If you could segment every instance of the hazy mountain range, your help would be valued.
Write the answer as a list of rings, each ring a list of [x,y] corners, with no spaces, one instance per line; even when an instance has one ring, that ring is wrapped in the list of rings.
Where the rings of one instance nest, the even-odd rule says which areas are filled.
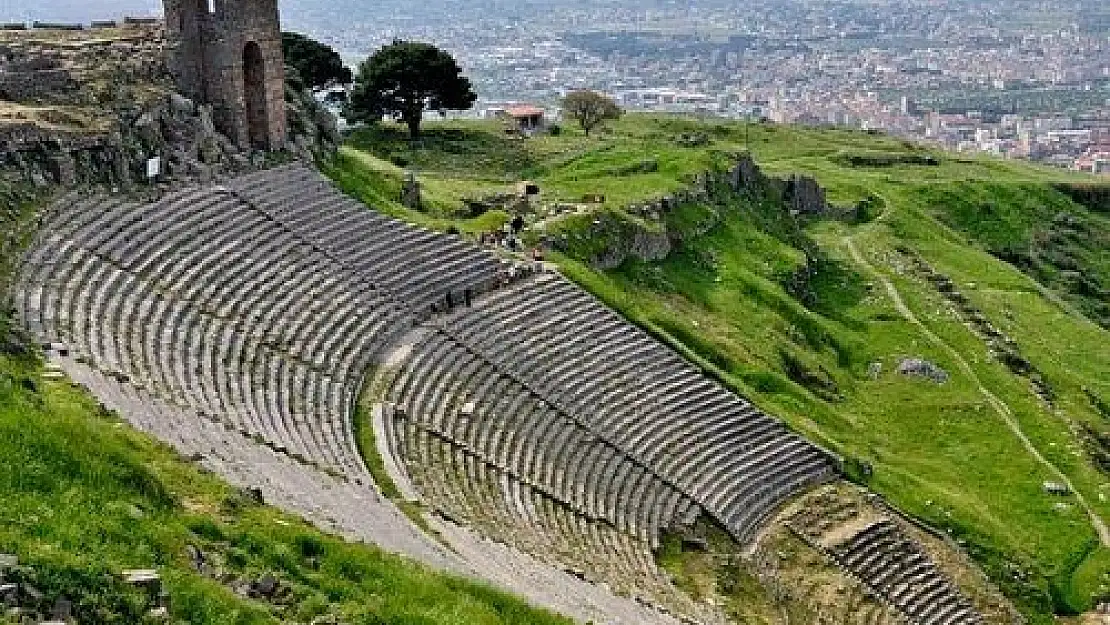
[[[130,15],[139,16],[161,15],[162,7],[162,0],[0,0],[0,20],[9,21],[30,21],[34,20],[74,22],[88,22],[95,19],[107,19]]]

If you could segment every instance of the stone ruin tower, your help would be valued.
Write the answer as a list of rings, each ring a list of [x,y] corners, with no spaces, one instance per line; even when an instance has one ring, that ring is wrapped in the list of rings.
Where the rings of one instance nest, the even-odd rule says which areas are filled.
[[[287,136],[284,93],[284,62],[277,0],[164,0],[166,32],[170,46],[169,63],[179,89],[194,101],[212,104],[217,128],[243,148],[271,150],[284,148]]]

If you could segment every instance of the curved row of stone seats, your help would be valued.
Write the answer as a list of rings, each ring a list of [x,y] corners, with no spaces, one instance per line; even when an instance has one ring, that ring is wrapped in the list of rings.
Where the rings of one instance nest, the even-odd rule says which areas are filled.
[[[662,530],[692,524],[699,511],[694,501],[619,450],[601,439],[513,378],[502,373],[487,360],[441,332],[433,332],[413,347],[407,360],[400,368],[388,393],[388,401],[408,416],[407,426],[423,428],[455,444],[475,456],[573,508],[587,518],[603,520],[655,546]]]
[[[707,378],[674,353],[560,277],[546,273],[495,293],[470,308],[437,321],[446,332],[520,381],[569,416],[584,424],[597,436],[627,454],[686,493],[730,530],[742,542],[748,542],[782,503],[805,488],[835,478],[838,464],[830,455],[793,434],[781,424]]]
[[[878,596],[904,613],[911,622],[920,625],[967,625],[983,623],[982,617],[943,572],[939,570],[918,544],[904,533],[894,521],[882,520],[869,525],[829,551],[839,564],[859,579]]]
[[[156,398],[129,383],[86,369],[83,373],[71,374],[75,381],[85,386],[105,404],[125,415],[136,428],[155,435],[183,455],[198,460],[207,468],[222,475],[229,476],[238,483],[264,487],[264,491],[274,492],[268,487],[280,488],[298,509],[313,509],[312,499],[337,484],[317,471],[307,471],[264,446],[259,445],[232,429],[184,409],[159,402]]]
[[[105,324],[110,328],[127,327],[126,316],[141,311],[145,307],[149,308],[148,304],[140,300],[133,303],[116,306],[113,313],[101,314],[99,310],[90,311],[80,311],[75,320]],[[144,298],[152,293],[142,291],[141,287],[137,287],[132,275],[126,272],[118,271],[109,263],[102,262],[95,255],[87,254],[87,258],[78,259],[78,261],[87,260],[86,267],[95,268],[102,273],[109,272],[114,276],[104,282],[109,285],[116,284],[124,284],[126,295]],[[142,351],[130,349],[129,343],[115,342],[109,345],[113,350],[111,355],[102,357],[102,361],[110,361],[110,368],[131,371],[142,371],[141,359]],[[116,339],[127,335],[108,331],[103,332],[94,330],[91,334],[95,337],[107,336]],[[85,280],[82,273],[74,272],[76,284],[97,284],[99,279]],[[144,323],[136,327],[135,332],[140,332],[153,325],[149,323]],[[107,288],[101,292],[114,292],[119,289]],[[64,312],[59,321],[66,323]],[[80,301],[80,298],[73,298],[71,302]],[[109,298],[105,298],[100,301],[114,301]],[[74,287],[70,292],[75,292],[78,287]],[[73,265],[81,264],[75,261]],[[149,314],[144,310],[143,315]]]
[[[228,421],[237,429],[262,438],[292,453],[362,480],[366,471],[358,454],[349,417],[371,359],[398,334],[412,326],[412,317],[388,296],[355,278],[335,261],[251,205],[219,190],[193,189],[143,206],[96,199],[74,203],[47,224],[42,238],[27,256],[19,296],[25,322],[46,340],[63,340],[105,369],[121,372],[176,402]]]
[[[499,284],[503,275],[502,263],[494,256],[455,237],[419,228],[368,210],[363,205],[342,193],[316,171],[298,164],[248,175],[228,182],[228,189],[263,209],[270,215],[373,283],[390,292],[414,311],[424,314],[434,306],[445,309],[449,293],[455,303],[462,302],[468,291],[474,296]]]
[[[149,285],[135,280],[132,276],[94,258],[87,265],[114,277],[98,282],[108,285],[101,292],[107,291],[115,284],[122,284],[125,294],[124,303],[115,307],[115,312],[99,315],[97,306],[70,321],[64,311],[50,315],[56,330],[52,335],[64,338],[80,347],[82,340],[95,347],[88,351],[93,360],[108,369],[122,372],[176,400],[191,403],[210,413],[220,414],[242,430],[258,434],[271,441],[287,441],[298,455],[314,456],[302,442],[312,435],[299,433],[297,438],[275,433],[285,424],[269,421],[278,411],[266,412],[262,401],[269,389],[248,387],[255,381],[225,376],[219,371],[207,376],[201,369],[208,361],[195,355],[183,357],[165,348],[165,343],[152,343],[149,339],[158,333],[147,334],[148,329],[160,327],[159,319],[175,319],[194,328],[199,327],[195,312],[179,302],[160,302],[150,306],[140,302],[145,298],[157,298],[158,294],[150,290]],[[255,358],[255,367],[263,358],[270,368],[273,354],[261,351]],[[199,338],[218,345],[222,339],[212,339],[212,334],[206,333]],[[177,380],[166,380],[170,370],[177,374]],[[143,359],[152,363],[153,369],[144,369]],[[129,341],[127,334],[119,332],[122,327],[132,332]],[[72,301],[81,301],[83,295],[78,291]],[[111,305],[114,300],[106,297],[99,300]],[[160,366],[157,358],[166,358],[166,366]],[[94,301],[94,297],[83,297],[85,303]],[[127,297],[140,301],[128,302]],[[130,316],[138,318],[132,324]],[[202,344],[197,351],[205,351]],[[221,381],[225,385],[213,387]]]
[[[425,499],[438,513],[450,519],[467,523],[492,540],[510,545],[591,581],[605,583],[622,595],[635,595],[651,603],[690,611],[697,609],[671,585],[667,577],[656,567],[650,544],[616,529],[607,522],[587,517],[575,509],[524,482],[449,440],[420,426],[399,410],[387,410],[385,426],[390,438],[390,446]]]

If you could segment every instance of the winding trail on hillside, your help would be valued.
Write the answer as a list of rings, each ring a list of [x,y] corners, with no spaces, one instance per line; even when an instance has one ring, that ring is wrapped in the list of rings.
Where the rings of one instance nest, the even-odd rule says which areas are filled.
[[[853,237],[849,235],[842,238],[855,262],[881,281],[889,297],[903,318],[916,327],[932,343],[949,354],[966,376],[973,381],[980,393],[1030,454],[1071,490],[1077,501],[1085,510],[1103,546],[1110,548],[1110,529],[1064,472],[1042,455],[1022,429],[1009,406],[985,386],[968,361],[952,346],[929,329],[906,304],[896,286],[888,277],[871,264],[859,249]]]

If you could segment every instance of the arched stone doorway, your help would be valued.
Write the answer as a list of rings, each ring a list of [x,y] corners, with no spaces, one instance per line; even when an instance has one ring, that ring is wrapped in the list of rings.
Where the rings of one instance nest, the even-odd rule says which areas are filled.
[[[250,146],[256,149],[266,149],[270,148],[266,90],[266,69],[261,47],[253,41],[246,44],[243,55],[244,89],[247,127]]]

